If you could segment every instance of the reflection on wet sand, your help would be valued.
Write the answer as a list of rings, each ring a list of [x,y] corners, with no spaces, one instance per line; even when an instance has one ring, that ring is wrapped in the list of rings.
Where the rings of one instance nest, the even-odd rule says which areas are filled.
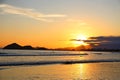
[[[0,80],[12,80],[17,78],[17,80],[117,80],[119,76],[120,72],[119,69],[120,63],[118,62],[116,63],[96,63],[80,64],[74,64],[70,65],[72,64],[66,65],[62,64],[62,65],[59,64],[55,65],[51,65],[35,66],[19,66],[7,69],[1,70],[0,73]]]

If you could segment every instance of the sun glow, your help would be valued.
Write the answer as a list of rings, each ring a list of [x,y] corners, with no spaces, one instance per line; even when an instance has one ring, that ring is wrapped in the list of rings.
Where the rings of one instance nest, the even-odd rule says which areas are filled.
[[[77,35],[76,38],[78,40],[82,40],[80,41],[84,40],[87,40],[87,37],[83,35]]]
[[[83,35],[78,35],[75,37],[76,41],[73,41],[73,44],[75,47],[83,45],[84,46],[89,45],[83,41],[88,39],[87,38],[87,37]]]

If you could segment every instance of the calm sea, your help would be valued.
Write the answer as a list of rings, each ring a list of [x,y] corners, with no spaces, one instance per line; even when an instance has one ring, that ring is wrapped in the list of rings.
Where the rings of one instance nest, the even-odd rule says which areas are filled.
[[[55,51],[31,50],[2,50],[1,48],[0,53],[0,80],[120,80],[120,52],[104,52],[86,51]]]

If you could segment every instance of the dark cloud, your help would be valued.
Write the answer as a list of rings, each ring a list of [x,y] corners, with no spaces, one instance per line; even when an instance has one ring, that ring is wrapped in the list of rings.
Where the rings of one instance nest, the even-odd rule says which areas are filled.
[[[107,49],[120,49],[120,36],[99,36],[97,37],[90,37],[88,41],[87,39],[85,42],[91,45],[92,45],[92,47],[96,48],[100,48],[104,49],[102,48]]]
[[[84,40],[84,42],[89,44],[94,48],[100,48],[104,49],[102,48],[107,49],[120,49],[120,36],[99,36],[97,37],[90,37],[88,40]],[[80,41],[82,40],[75,39],[71,39],[71,41]]]
[[[98,42],[102,44],[103,43],[120,43],[120,36],[100,36],[98,37],[90,37],[89,40],[86,40],[84,41],[89,43],[90,42]]]
[[[101,36],[97,37],[90,37],[89,39],[101,41],[107,40],[105,41],[120,41],[120,36],[106,36],[108,37],[104,36]]]

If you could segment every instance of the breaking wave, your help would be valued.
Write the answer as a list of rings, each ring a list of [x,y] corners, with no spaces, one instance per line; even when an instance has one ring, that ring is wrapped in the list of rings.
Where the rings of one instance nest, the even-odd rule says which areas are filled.
[[[45,65],[58,64],[72,64],[85,63],[95,63],[108,62],[120,62],[120,59],[110,59],[106,60],[80,60],[66,61],[38,61],[34,62],[36,61],[32,62],[3,62],[5,63],[1,62],[0,65],[1,66],[16,66],[29,65]]]
[[[9,53],[0,53],[0,56],[76,56],[87,55],[89,54],[85,53],[79,54],[81,53],[77,54],[74,54],[70,53],[72,54],[67,54],[63,53],[55,54],[51,53],[53,54],[49,53],[45,53],[47,54],[42,53],[38,54],[34,53],[36,54],[21,54]]]

